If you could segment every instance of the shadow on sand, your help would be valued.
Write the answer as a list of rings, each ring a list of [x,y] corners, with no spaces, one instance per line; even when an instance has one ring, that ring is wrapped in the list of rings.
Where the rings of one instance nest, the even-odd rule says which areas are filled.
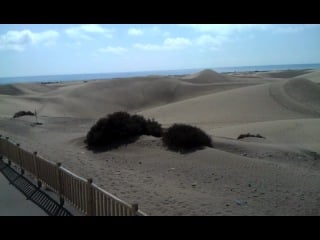
[[[120,147],[126,146],[135,142],[139,139],[139,136],[134,136],[136,137],[132,137],[132,138],[120,141],[116,141],[111,144],[105,145],[92,146],[88,146],[85,140],[84,143],[86,144],[86,148],[94,153],[99,153],[109,151],[116,149]]]

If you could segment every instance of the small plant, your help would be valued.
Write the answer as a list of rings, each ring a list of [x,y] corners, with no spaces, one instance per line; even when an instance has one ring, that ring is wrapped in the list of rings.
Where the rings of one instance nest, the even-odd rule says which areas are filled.
[[[237,139],[239,139],[237,140],[249,137],[264,138],[265,140],[265,137],[264,137],[259,134],[255,135],[248,133],[246,134],[240,134]]]
[[[163,142],[166,147],[170,150],[181,152],[190,152],[198,149],[202,149],[204,147],[213,147],[211,138],[205,132],[198,128],[189,125],[181,124],[175,124],[169,128],[163,135]]]
[[[34,116],[35,114],[30,111],[18,111],[20,112],[16,112],[13,117],[14,118],[16,118],[27,115]]]

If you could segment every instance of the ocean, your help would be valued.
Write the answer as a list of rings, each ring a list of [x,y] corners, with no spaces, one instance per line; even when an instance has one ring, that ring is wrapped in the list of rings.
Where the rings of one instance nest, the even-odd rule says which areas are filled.
[[[198,72],[204,69],[182,69],[178,70],[172,70],[152,71],[130,72],[106,73],[80,74],[55,75],[39,76],[12,77],[0,78],[0,84],[24,83],[39,82],[49,82],[72,81],[102,79],[122,78],[155,75],[179,75],[190,74]],[[320,69],[320,64],[292,64],[288,65],[275,65],[253,66],[224,67],[216,68],[209,68],[219,73],[232,72],[262,71],[287,70],[310,69]]]

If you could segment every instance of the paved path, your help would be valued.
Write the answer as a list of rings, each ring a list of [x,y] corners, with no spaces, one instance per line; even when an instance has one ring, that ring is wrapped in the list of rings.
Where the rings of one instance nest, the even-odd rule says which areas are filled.
[[[47,214],[40,208],[32,202],[28,200],[26,200],[26,197],[17,189],[13,186],[9,184],[9,181],[5,178],[1,172],[0,173],[0,216],[47,216]]]

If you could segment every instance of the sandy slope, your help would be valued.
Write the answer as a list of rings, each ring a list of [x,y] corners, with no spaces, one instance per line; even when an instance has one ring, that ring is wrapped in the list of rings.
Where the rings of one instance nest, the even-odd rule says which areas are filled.
[[[292,99],[286,92],[282,91],[283,86],[278,83],[268,83],[262,85],[246,87],[198,97],[158,107],[142,112],[143,115],[157,119],[165,124],[170,123],[179,122],[197,124],[214,124],[218,126],[225,125],[230,125],[238,123],[255,122],[288,119],[311,117],[318,116],[317,112],[307,111],[298,112],[294,111],[282,104],[279,104],[275,99],[274,95],[277,95],[277,100],[282,103],[284,99]],[[320,103],[314,103],[317,107]],[[276,94],[274,92],[280,88]]]
[[[319,118],[320,94],[317,82],[319,73],[311,71],[266,73],[230,74],[220,75],[214,72],[206,70],[190,76],[132,78],[109,81],[97,81],[51,84],[17,84],[10,86],[0,86],[0,133],[13,138],[31,151],[36,150],[43,156],[53,161],[59,162],[76,173],[84,177],[92,177],[96,183],[117,196],[131,203],[138,202],[142,210],[151,215],[320,215],[320,177]],[[204,129],[211,135],[215,148],[208,148],[189,154],[181,154],[167,151],[159,138],[142,136],[136,142],[111,151],[95,153],[87,150],[83,142],[84,137],[97,118],[109,112],[121,109],[140,113],[146,116],[155,118],[166,126],[176,122],[191,123]],[[32,110],[37,105],[43,125],[32,127],[33,117],[24,117],[17,119],[9,119],[16,110]],[[266,139],[252,138],[237,140],[237,135],[248,132],[262,135]]]
[[[318,71],[311,71],[308,73],[298,76],[298,77],[305,78],[317,83],[320,83],[320,70],[316,70]]]
[[[97,118],[111,112],[122,110],[134,112],[153,107],[198,96],[246,86],[261,83],[261,81],[257,82],[235,81],[229,80],[228,83],[224,83],[213,81],[210,83],[202,83],[211,75],[215,80],[217,73],[202,72],[196,75],[197,82],[186,82],[178,78],[172,77],[139,77],[127,79],[119,79],[106,81],[102,80],[83,82],[75,82],[52,84],[20,84],[0,86],[0,98],[4,100],[0,102],[2,110],[1,115],[12,116],[16,111],[23,110],[18,107],[25,109],[27,104],[32,109],[37,108],[40,115],[51,116],[90,118]]]
[[[229,81],[230,81],[228,77],[211,70],[207,69],[198,73],[192,74],[186,76],[181,78],[183,80],[187,82],[196,83],[225,83]]]
[[[89,122],[65,118],[61,119],[47,118],[44,125],[36,128],[28,127],[27,121],[19,120],[7,124],[8,133],[29,150],[38,150],[41,155],[53,161],[60,162],[69,169],[84,177],[92,177],[96,183],[109,191],[131,203],[138,202],[142,210],[152,215],[306,215],[319,215],[319,187],[320,181],[319,166],[311,167],[316,160],[307,154],[279,148],[253,146],[249,144],[244,146],[242,152],[234,152],[220,145],[222,141],[229,146],[234,146],[228,141],[215,138],[216,149],[207,149],[184,155],[167,151],[162,145],[161,140],[151,137],[141,137],[137,142],[109,152],[99,153],[94,153],[87,151],[82,141],[86,126],[90,126]],[[277,162],[277,158],[287,154],[287,161]],[[1,129],[5,123],[1,122]],[[248,156],[241,156],[244,152]],[[299,164],[302,160],[304,164]]]
[[[267,72],[259,73],[260,76],[262,76],[274,78],[291,78],[303,75],[312,72],[312,70],[286,70],[284,71],[279,71]]]

